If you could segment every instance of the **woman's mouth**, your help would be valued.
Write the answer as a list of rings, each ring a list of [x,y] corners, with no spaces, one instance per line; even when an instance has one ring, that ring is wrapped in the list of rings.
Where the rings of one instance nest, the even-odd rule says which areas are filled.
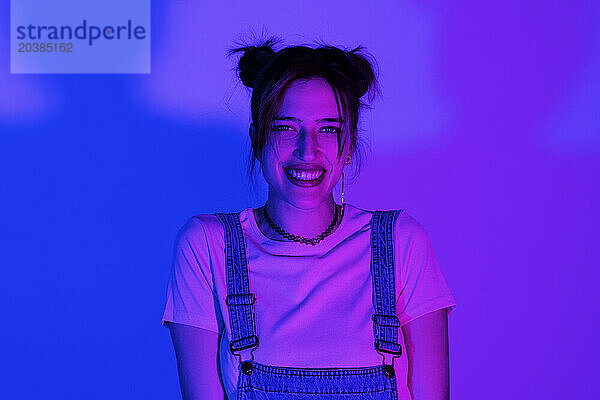
[[[315,186],[321,183],[325,175],[325,169],[304,169],[284,168],[286,175],[290,181],[294,184],[298,186],[305,187]]]

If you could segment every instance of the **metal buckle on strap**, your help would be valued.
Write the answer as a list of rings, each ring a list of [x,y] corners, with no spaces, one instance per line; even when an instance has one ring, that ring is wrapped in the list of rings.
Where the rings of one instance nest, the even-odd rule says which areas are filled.
[[[397,316],[393,315],[373,314],[371,319],[375,322],[374,323],[380,326],[398,327],[400,326],[400,322]]]
[[[253,305],[256,301],[256,297],[254,293],[243,293],[239,294],[231,294],[227,295],[225,301],[228,306],[247,305]]]
[[[379,339],[375,343],[375,347],[377,352],[382,356],[383,360],[383,364],[386,365],[386,354],[391,354],[391,364],[390,364],[393,368],[395,358],[400,357],[402,353],[402,349],[401,345],[397,343]],[[381,348],[380,345],[381,343],[393,345],[391,347],[395,348],[397,346],[398,350],[392,350]]]
[[[375,347],[377,351],[394,355],[397,357],[401,356],[402,352],[402,347],[397,343],[379,339],[375,343]],[[381,343],[391,344],[393,348],[394,347],[398,346],[398,350],[391,350],[379,347]]]
[[[241,353],[235,353],[243,350],[251,348],[250,352],[250,357],[251,357],[249,361],[253,361],[254,359],[253,351],[259,346],[259,340],[257,335],[253,335],[245,337],[238,339],[230,341],[230,350],[233,355],[238,356],[242,363],[242,357]],[[237,347],[235,344],[246,340],[248,339],[254,339],[250,343]]]
[[[376,350],[383,358],[383,364],[386,365],[386,354],[390,354],[392,356],[391,365],[393,367],[395,358],[401,357],[402,351],[402,347],[398,343],[376,338],[375,345]],[[397,315],[372,314],[372,319],[375,325],[379,327],[391,327],[397,329],[400,327],[400,322]],[[380,328],[375,329],[379,332],[378,337],[381,333]],[[399,350],[390,350],[389,348],[396,349],[397,348]],[[383,345],[388,348],[384,348],[380,347]]]
[[[230,351],[235,354],[236,351],[238,351],[253,347],[258,347],[259,343],[258,336],[256,335],[253,335],[249,336],[234,340],[231,341],[230,346]],[[234,344],[247,340],[245,339],[254,339],[251,343],[243,345],[242,345],[238,347]]]
[[[257,334],[252,335],[230,341],[230,347],[229,345],[231,353],[239,358],[241,363],[242,358],[242,354],[238,352],[251,348],[250,353],[251,358],[250,361],[254,360],[253,352],[255,348],[259,346],[259,340]],[[235,294],[230,294],[226,296],[225,302],[228,307],[245,306],[253,306],[256,301],[256,297],[254,293],[239,293]],[[254,319],[254,313],[252,312],[253,321]],[[252,332],[254,332],[253,328]]]

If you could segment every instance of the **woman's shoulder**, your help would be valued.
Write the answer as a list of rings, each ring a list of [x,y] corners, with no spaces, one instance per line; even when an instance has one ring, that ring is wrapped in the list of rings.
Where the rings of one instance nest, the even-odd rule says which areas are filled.
[[[194,234],[198,234],[202,233],[209,237],[215,235],[220,237],[224,234],[223,226],[217,215],[218,213],[227,214],[230,212],[214,212],[216,213],[201,213],[190,216],[181,229],[181,231]],[[247,208],[238,212],[231,212],[232,214],[237,214],[241,216],[245,215],[252,210],[251,208]]]
[[[197,254],[203,254],[207,257],[214,252],[216,254],[224,248],[224,231],[222,226],[215,214],[197,214],[189,216],[180,228],[177,234],[176,241],[177,248],[191,248]]]
[[[180,229],[180,232],[196,236],[201,235],[210,236],[211,233],[215,233],[222,232],[223,228],[219,220],[215,214],[196,214],[191,216],[190,216]]]
[[[348,210],[356,214],[367,214],[372,215],[377,211],[381,212],[382,211],[397,211],[401,214],[406,212],[404,210],[400,208],[379,208],[375,209],[371,208],[365,208],[347,203],[346,203]]]
[[[350,209],[353,216],[357,218],[366,217],[371,218],[376,211],[397,211],[397,216],[395,222],[395,231],[399,234],[408,234],[410,235],[426,233],[423,225],[419,221],[403,208],[381,209],[368,209],[355,206],[351,206]]]
[[[398,214],[395,225],[395,234],[400,242],[410,242],[414,245],[427,246],[430,244],[430,240],[429,235],[424,225],[416,218],[404,210]]]
[[[203,239],[207,237],[214,236],[212,235],[222,233],[222,226],[215,214],[194,214],[196,215],[189,216],[180,228],[178,232],[178,237],[183,237],[197,239]]]

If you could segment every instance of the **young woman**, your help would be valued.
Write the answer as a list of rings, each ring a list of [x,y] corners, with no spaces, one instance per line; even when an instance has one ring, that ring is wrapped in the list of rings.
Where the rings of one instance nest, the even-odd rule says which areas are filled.
[[[239,76],[245,85],[252,88],[250,136],[252,146],[250,172],[258,160],[269,189],[266,205],[233,213],[202,214],[190,218],[178,233],[162,324],[169,326],[175,350],[183,399],[255,399],[448,399],[449,386],[447,315],[456,305],[431,247],[426,230],[404,210],[370,211],[343,202],[337,204],[332,193],[339,180],[344,178],[344,170],[355,158],[360,140],[357,127],[362,95],[375,93],[377,85],[371,61],[358,48],[348,51],[324,45],[318,47],[292,46],[275,52],[272,38],[259,45],[236,48],[229,54],[244,51],[239,63]]]

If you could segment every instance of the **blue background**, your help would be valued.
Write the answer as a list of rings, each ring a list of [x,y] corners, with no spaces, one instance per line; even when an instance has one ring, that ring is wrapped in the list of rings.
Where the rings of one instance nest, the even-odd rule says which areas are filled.
[[[43,0],[10,0],[11,46],[11,73],[150,73],[151,56],[150,52],[151,42],[150,15],[151,11],[150,0],[54,0],[50,2]],[[29,25],[34,27],[31,37],[38,38],[38,27],[57,26],[57,35],[61,36],[61,26],[71,27],[73,35],[70,39],[65,28],[65,39],[48,39],[50,29],[40,30],[41,40],[29,39]],[[99,32],[90,32],[90,27],[95,27],[97,31],[111,26],[114,32],[113,39],[106,39],[102,36],[89,44],[91,34],[98,36]],[[131,40],[126,29],[121,31],[121,39],[117,38],[118,26],[126,27],[131,20]],[[137,26],[144,27],[145,33],[140,40],[133,34]],[[17,29],[20,25],[25,27],[26,38],[20,40]],[[45,51],[37,51],[43,42]],[[38,46],[30,48],[27,44],[38,43]],[[53,51],[48,51],[48,42]],[[19,44],[25,44],[24,49]],[[86,24],[83,30],[84,19]]]

